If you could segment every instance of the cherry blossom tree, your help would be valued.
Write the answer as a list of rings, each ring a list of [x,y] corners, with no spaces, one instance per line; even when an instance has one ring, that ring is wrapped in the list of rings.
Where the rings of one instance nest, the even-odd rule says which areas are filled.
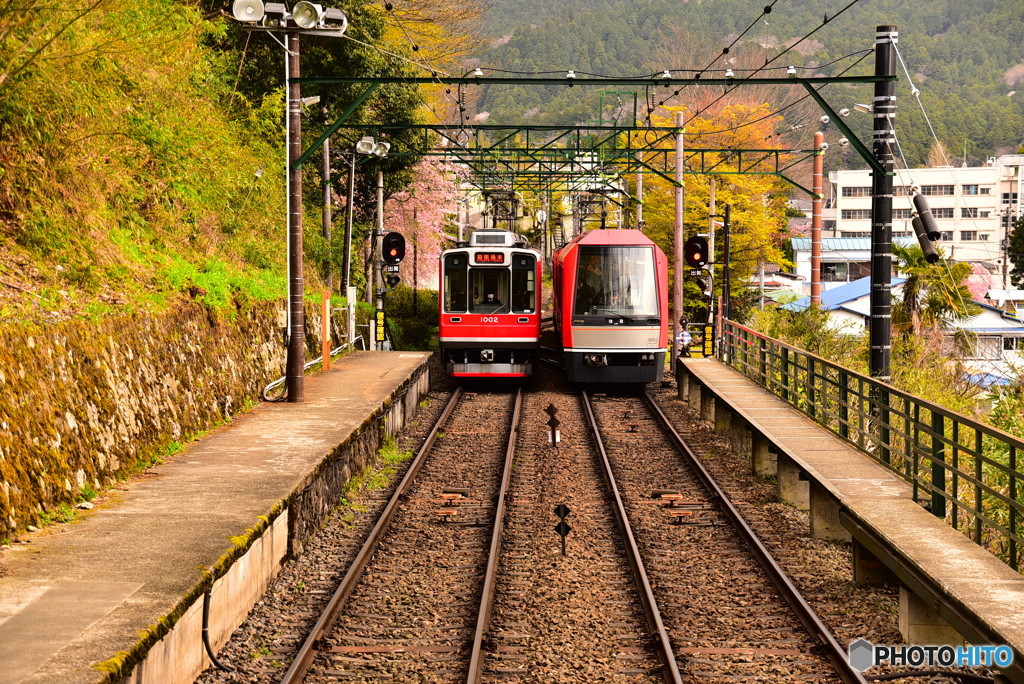
[[[416,271],[421,286],[436,287],[438,275],[438,258],[448,238],[447,230],[463,196],[460,186],[465,170],[452,164],[435,159],[424,159],[414,167],[412,180],[406,189],[391,196],[385,204],[385,226],[390,230],[402,233],[407,241],[406,259],[409,264],[408,273]]]

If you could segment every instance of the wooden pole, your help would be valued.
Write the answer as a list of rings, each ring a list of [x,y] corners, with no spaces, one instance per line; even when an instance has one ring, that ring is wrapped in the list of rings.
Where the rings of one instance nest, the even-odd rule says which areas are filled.
[[[821,300],[821,243],[823,195],[823,154],[822,145],[824,141],[824,136],[822,132],[815,132],[814,137],[814,148],[812,184],[811,257],[811,306],[816,307],[820,306]]]
[[[683,112],[676,112],[676,175],[674,229],[673,235],[674,249],[672,319],[671,368],[675,370],[680,351],[680,338],[681,325],[680,320],[683,310],[683,281],[684,267],[683,244],[684,192],[684,116]]]
[[[322,293],[322,336],[322,369],[325,371],[331,369],[331,356],[330,313],[330,290]]]

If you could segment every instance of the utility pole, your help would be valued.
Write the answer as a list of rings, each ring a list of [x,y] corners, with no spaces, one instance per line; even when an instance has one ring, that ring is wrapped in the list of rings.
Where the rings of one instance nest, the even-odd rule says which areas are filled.
[[[814,153],[812,165],[812,211],[811,234],[811,288],[810,301],[812,307],[819,307],[821,303],[821,266],[823,190],[823,149],[824,135],[821,131],[814,133]]]
[[[288,63],[288,121],[289,125],[288,154],[289,203],[288,222],[289,305],[289,330],[286,365],[286,381],[287,401],[294,403],[303,401],[304,389],[304,357],[305,351],[302,210],[302,170],[294,165],[301,154],[301,87],[297,80],[300,76],[300,45],[298,32],[289,32],[286,36]]]
[[[894,125],[895,109],[895,81],[877,82],[874,87],[873,107],[874,115],[873,138],[873,153],[884,172],[872,172],[872,241],[869,344],[870,348],[870,376],[883,381],[890,380],[891,338],[891,267],[893,160],[892,147],[895,143]],[[895,76],[895,53],[893,46],[898,38],[896,27],[891,25],[880,25],[876,27],[875,76]]]
[[[322,190],[323,208],[323,220],[322,233],[328,245],[328,252],[330,256],[331,232],[332,222],[331,189],[330,143],[329,138],[324,141],[322,148],[322,172],[323,186]],[[334,270],[329,257],[325,271],[325,279],[328,292],[333,292],[334,284]],[[325,124],[329,124],[328,117],[328,109],[325,105],[322,109],[325,119]]]
[[[350,152],[347,194],[347,210],[344,245],[344,265],[342,287],[342,291],[347,293],[348,288],[351,284],[350,274],[351,270],[351,250],[353,223],[354,201],[354,192],[356,157],[354,149]]]
[[[683,278],[684,270],[683,243],[684,195],[684,116],[683,112],[676,112],[676,167],[675,208],[673,232],[674,264],[672,315],[672,341],[671,368],[675,371],[676,363],[680,353],[680,345],[679,334],[681,330],[680,318],[683,314]]]
[[[714,220],[717,215],[717,208],[716,197],[717,183],[715,178],[711,177],[709,181],[709,206],[708,229],[708,253],[711,261],[708,267],[711,274],[711,279],[712,285],[715,281],[715,267],[716,263],[715,254],[715,222]],[[707,324],[711,324],[715,322],[714,315],[716,302],[713,293],[713,284],[712,287],[712,295],[709,300],[707,318]]]
[[[722,284],[721,288],[723,301],[721,318],[724,320],[730,318],[731,314],[731,304],[730,299],[731,295],[730,280],[730,256],[731,245],[730,241],[731,221],[731,204],[726,204],[724,209],[723,224],[723,231],[724,239],[723,244],[722,267]]]
[[[380,260],[378,256],[381,252],[380,242],[383,236],[384,218],[384,188],[383,171],[378,169],[377,184],[377,221],[375,233],[373,237],[371,251],[371,263],[373,275],[372,280],[372,290],[374,294],[373,302],[377,313],[377,328],[383,327],[383,297],[380,270]],[[378,328],[374,348],[379,351],[383,350],[383,340],[386,336],[386,331]]]
[[[417,233],[413,232],[412,236],[413,268],[413,314],[415,317],[418,313],[418,251],[415,236]],[[418,219],[417,210],[413,209],[414,232],[418,228]]]
[[[644,192],[643,183],[643,174],[642,170],[638,170],[636,176],[636,188],[637,206],[636,213],[637,229],[642,231],[644,229],[643,210],[643,196]],[[637,159],[642,161],[642,153],[637,151]]]

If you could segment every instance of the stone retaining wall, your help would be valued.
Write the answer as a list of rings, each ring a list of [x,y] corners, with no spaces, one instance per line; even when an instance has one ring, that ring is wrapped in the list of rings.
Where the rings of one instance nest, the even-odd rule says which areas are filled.
[[[0,540],[40,521],[40,515],[81,499],[84,490],[100,491],[172,450],[174,441],[184,441],[214,427],[257,399],[260,388],[283,373],[285,351],[280,330],[276,327],[278,303],[235,308],[230,314],[212,312],[201,304],[182,302],[168,311],[110,317],[99,322],[73,320],[37,328],[9,325],[0,330]],[[313,307],[307,311],[307,339],[310,358],[319,352],[320,319]],[[341,320],[331,321],[335,331],[344,330]]]

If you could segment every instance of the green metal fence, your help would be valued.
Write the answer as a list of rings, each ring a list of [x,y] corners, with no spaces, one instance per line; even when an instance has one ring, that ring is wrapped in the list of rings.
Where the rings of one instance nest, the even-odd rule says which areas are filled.
[[[1024,452],[1024,440],[922,399],[730,321],[725,321],[719,352],[720,359],[911,483],[915,499],[929,508],[932,513],[1006,561],[1013,569],[1021,570],[1022,521],[1024,517],[1024,474],[1018,467],[1018,456]]]

